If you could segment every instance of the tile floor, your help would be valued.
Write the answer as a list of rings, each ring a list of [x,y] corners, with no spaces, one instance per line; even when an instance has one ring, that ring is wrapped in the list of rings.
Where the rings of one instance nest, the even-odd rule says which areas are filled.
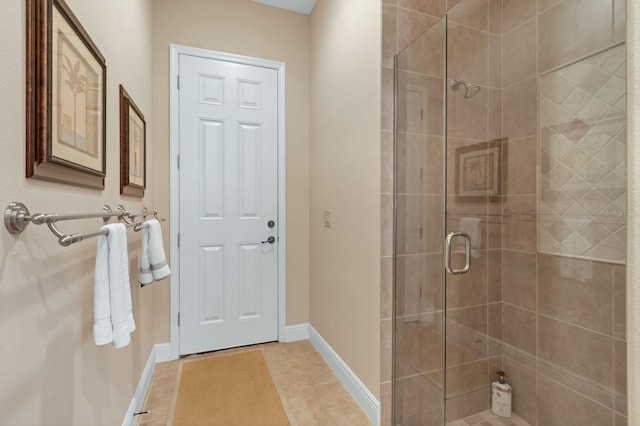
[[[339,426],[370,426],[371,422],[343,386],[308,340],[289,343],[271,343],[190,356],[185,359],[192,360],[226,355],[232,353],[258,349],[261,350],[292,426],[332,425]],[[150,410],[148,414],[139,415],[138,426],[151,426],[170,425],[179,382],[179,372],[184,359],[159,364],[155,368],[149,391],[141,411]]]
[[[529,426],[529,424],[515,415],[510,418],[502,418],[495,415],[490,411],[485,411],[485,412],[452,422],[447,423],[447,426]]]

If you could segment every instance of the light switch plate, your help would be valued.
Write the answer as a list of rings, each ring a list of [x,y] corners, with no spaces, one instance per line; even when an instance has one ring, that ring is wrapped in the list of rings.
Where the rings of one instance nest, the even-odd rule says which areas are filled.
[[[324,225],[325,227],[330,228],[331,226],[331,210],[323,210],[323,217]]]

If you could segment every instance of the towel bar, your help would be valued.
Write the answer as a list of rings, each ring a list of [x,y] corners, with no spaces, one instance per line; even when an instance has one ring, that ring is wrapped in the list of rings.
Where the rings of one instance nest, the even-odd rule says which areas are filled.
[[[97,218],[102,218],[106,224],[111,218],[116,217],[123,222],[127,228],[133,228],[135,232],[141,229],[142,223],[137,219],[152,215],[162,223],[166,219],[158,217],[158,212],[148,210],[145,206],[141,213],[132,213],[128,211],[121,205],[116,206],[117,211],[113,211],[107,204],[103,206],[102,213],[56,214],[36,213],[32,215],[24,204],[19,202],[10,202],[5,210],[4,217],[5,226],[8,231],[13,234],[18,234],[24,231],[30,222],[37,225],[46,224],[50,230],[58,239],[59,244],[63,246],[68,246],[85,239],[108,234],[108,231],[102,230],[86,233],[66,234],[60,231],[56,226],[56,222],[61,221]]]

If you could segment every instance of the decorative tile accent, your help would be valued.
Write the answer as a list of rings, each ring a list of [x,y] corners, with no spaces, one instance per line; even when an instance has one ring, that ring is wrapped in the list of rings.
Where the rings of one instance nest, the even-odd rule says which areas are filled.
[[[540,182],[539,205],[540,210],[538,248],[542,252],[618,262],[624,262],[626,249],[625,232],[626,224],[626,130],[625,91],[626,83],[624,71],[626,67],[625,46],[621,45],[542,76],[540,82]]]

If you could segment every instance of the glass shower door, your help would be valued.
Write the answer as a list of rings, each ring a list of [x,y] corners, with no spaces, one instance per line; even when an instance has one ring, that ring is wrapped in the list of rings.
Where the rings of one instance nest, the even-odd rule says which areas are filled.
[[[440,21],[404,51],[396,57],[396,142],[395,216],[394,375],[394,420],[396,425],[442,425],[444,420],[443,346],[444,342],[443,289],[444,183],[444,128],[443,89],[445,81],[445,21]]]

